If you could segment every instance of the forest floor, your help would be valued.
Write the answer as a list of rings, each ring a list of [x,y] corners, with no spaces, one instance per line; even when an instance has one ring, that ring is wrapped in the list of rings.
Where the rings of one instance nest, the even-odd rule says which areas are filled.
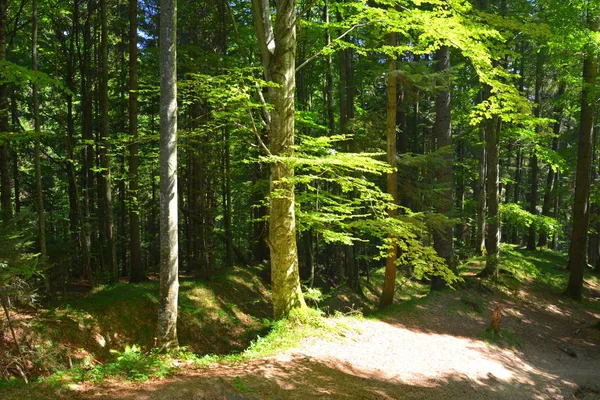
[[[88,399],[176,399],[205,400],[300,399],[318,398],[331,399],[600,399],[600,288],[597,277],[586,281],[585,301],[582,305],[562,296],[557,289],[566,275],[562,265],[553,265],[551,257],[529,265],[540,273],[535,280],[529,270],[526,278],[504,274],[502,284],[489,288],[477,285],[402,302],[381,313],[366,317],[337,315],[324,320],[336,328],[324,336],[306,338],[297,346],[266,357],[243,361],[216,362],[202,368],[184,367],[166,379],[141,382],[109,380],[99,385],[79,383],[45,398]],[[499,303],[504,306],[500,337],[486,331],[493,310]]]
[[[97,387],[80,386],[76,397],[98,399],[303,399],[315,398],[336,399],[600,399],[600,330],[589,327],[600,315],[572,306],[568,300],[552,296],[532,299],[526,291],[513,300],[507,302],[502,325],[507,337],[496,344],[489,344],[482,335],[488,323],[488,312],[480,315],[465,302],[465,292],[439,294],[429,301],[421,303],[408,312],[390,312],[377,319],[342,319],[348,330],[343,340],[309,339],[296,348],[277,355],[243,363],[219,363],[205,369],[185,370],[165,380],[123,385],[119,383]],[[560,350],[559,345],[566,346],[578,354],[574,358]],[[493,294],[483,301],[495,302]]]

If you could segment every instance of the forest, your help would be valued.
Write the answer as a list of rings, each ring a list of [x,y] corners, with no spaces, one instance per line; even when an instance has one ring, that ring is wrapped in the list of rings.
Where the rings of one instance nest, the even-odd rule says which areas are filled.
[[[597,74],[600,51],[600,2],[591,0],[0,0],[0,398],[192,398],[197,399],[330,398],[334,399],[469,398],[598,398],[600,392],[600,135]]]

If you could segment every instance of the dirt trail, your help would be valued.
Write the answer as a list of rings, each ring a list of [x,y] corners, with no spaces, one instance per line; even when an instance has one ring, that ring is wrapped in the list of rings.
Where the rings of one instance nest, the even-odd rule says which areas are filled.
[[[359,319],[343,322],[351,325],[344,338],[308,340],[298,348],[279,355],[239,365],[216,364],[206,369],[185,371],[169,379],[125,386],[121,384],[89,389],[82,388],[79,398],[106,399],[229,399],[386,399],[600,399],[600,331],[590,327],[600,316],[555,296],[535,303],[524,300],[505,302],[506,309],[502,324],[507,339],[514,346],[496,347],[481,339],[495,300],[490,296],[483,305],[481,314],[473,310],[465,297],[468,293],[453,292],[441,295],[408,311],[381,320]],[[577,352],[575,359],[558,348],[562,344]]]

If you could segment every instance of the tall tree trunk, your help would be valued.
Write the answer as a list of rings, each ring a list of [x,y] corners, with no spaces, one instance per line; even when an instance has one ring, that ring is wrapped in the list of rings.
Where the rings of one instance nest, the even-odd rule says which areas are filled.
[[[333,63],[331,54],[326,55],[326,68],[325,72],[326,76],[325,94],[326,116],[328,131],[329,135],[333,135],[335,128],[335,120],[333,100]],[[325,0],[323,7],[323,20],[327,27],[325,31],[325,46],[331,46],[331,34],[328,26],[329,22],[329,7],[328,0]]]
[[[138,142],[137,119],[138,102],[137,67],[137,0],[129,0],[129,8],[128,12],[129,20],[129,79],[128,83],[129,95],[128,104],[129,108],[128,113],[129,117],[128,126],[130,139],[128,164],[129,174],[129,225],[131,274],[130,279],[130,283],[137,283],[145,280],[145,276],[142,262],[141,249],[140,226],[139,187],[138,160],[138,151],[139,147]]]
[[[110,282],[116,282],[118,279],[118,268],[116,246],[114,231],[114,221],[112,207],[111,178],[110,167],[109,144],[108,81],[108,32],[106,0],[100,0],[101,26],[100,55],[100,86],[99,101],[101,125],[100,164],[103,172],[99,175],[100,182],[99,183],[104,211],[104,227],[108,250],[108,261]]]
[[[487,204],[486,187],[487,161],[486,146],[482,145],[479,150],[478,158],[478,177],[475,189],[475,193],[477,200],[476,226],[475,239],[475,253],[478,255],[483,255],[485,248],[486,220],[486,212]],[[485,129],[481,128],[479,134],[481,141],[485,142]]]
[[[443,148],[452,146],[451,123],[451,110],[450,103],[451,99],[450,86],[450,50],[448,46],[443,46],[437,50],[435,56],[437,63],[437,70],[439,74],[443,76],[443,89],[437,96],[435,107],[436,117],[434,129],[438,150]],[[444,191],[436,208],[436,212],[450,217],[453,203],[453,177],[452,170],[453,166],[452,153],[450,148],[444,155],[444,164],[436,170],[437,185],[443,187]],[[453,266],[453,225],[450,223],[440,229],[434,231],[434,247],[439,256],[443,258],[451,269]],[[431,284],[431,290],[442,290],[445,286],[445,281],[439,276],[433,276]]]
[[[573,211],[573,224],[572,228],[568,267],[570,272],[569,280],[564,294],[580,302],[582,298],[584,271],[586,264],[586,254],[589,213],[588,206],[590,187],[591,164],[593,147],[592,141],[594,120],[595,92],[597,73],[597,60],[598,52],[595,46],[590,45],[587,50],[587,54],[584,60],[583,73],[583,84],[580,119],[580,132],[578,146],[577,169],[576,173],[575,192]],[[600,27],[600,15],[588,15],[588,23],[591,31],[598,32]]]
[[[480,277],[497,276],[498,272],[499,256],[500,230],[499,203],[499,146],[498,133],[499,120],[498,116],[494,115],[484,121],[486,160],[486,176],[487,220],[488,222],[487,233],[485,237],[485,247],[487,252],[486,261],[486,265],[479,275]],[[489,99],[491,95],[491,89],[487,84],[484,93],[484,99]]]
[[[91,68],[91,24],[92,6],[88,3],[87,12],[83,26],[82,39],[83,37],[83,53],[81,57],[81,97],[82,119],[82,140],[87,143],[82,154],[83,158],[83,190],[83,205],[82,209],[83,213],[83,219],[82,223],[85,227],[84,245],[90,249],[90,258],[91,256],[92,240],[92,216],[94,208],[94,163],[95,157],[93,127],[93,105],[92,90],[93,86]],[[91,258],[89,268],[84,269],[84,278],[90,280],[93,287],[93,272],[91,266]]]
[[[42,259],[46,259],[47,255],[46,244],[46,237],[45,233],[46,229],[43,193],[41,174],[41,134],[39,112],[38,91],[37,76],[33,78],[32,95],[34,127],[35,143],[34,160],[35,170],[36,192],[36,199],[38,215],[38,239],[39,247]],[[32,11],[32,65],[34,74],[36,74],[38,69],[37,52],[37,37],[38,29],[37,6],[37,0],[33,0]]]
[[[20,180],[19,176],[18,149],[17,143],[12,143],[11,152],[14,156],[12,158],[12,174],[14,187],[14,191],[15,213],[19,213],[21,209],[21,201],[20,199],[21,195]],[[12,129],[16,131],[20,129],[18,117],[17,94],[17,89],[15,86],[13,89],[13,94],[11,98],[11,115]],[[1,145],[0,143],[0,153],[1,151]]]
[[[253,15],[267,81],[275,82],[277,86],[269,89],[273,110],[271,114],[270,139],[270,151],[274,156],[293,157],[295,115],[294,110],[296,33],[296,0],[277,1],[275,27],[272,26],[269,0],[253,0]],[[271,164],[270,190],[270,206],[269,245],[271,256],[271,277],[274,314],[276,319],[287,316],[292,309],[306,307],[299,280],[298,254],[296,240],[294,183],[293,185],[294,169],[285,162],[278,161]]]
[[[2,215],[2,220],[5,222],[12,218],[11,188],[10,179],[10,163],[9,142],[6,140],[0,142],[0,207]],[[8,88],[8,84],[4,82],[0,84],[0,132],[7,132],[9,129]],[[6,61],[6,47],[7,9],[8,0],[0,0],[0,63]]]
[[[513,204],[519,204],[521,193],[522,170],[523,158],[523,153],[520,144],[517,144],[515,166],[515,181],[513,191]],[[513,227],[512,234],[510,242],[513,244],[519,244],[519,232],[517,227]]]
[[[549,166],[544,193],[542,209],[542,216],[552,217],[552,206],[554,202],[556,189],[557,174],[552,166]],[[553,117],[556,121],[553,125],[552,151],[556,153],[558,150],[559,138],[561,131],[561,122],[563,110],[563,106],[557,104],[554,108],[553,113]],[[538,246],[543,247],[548,246],[548,233],[543,228],[540,232]],[[567,84],[561,83],[558,90],[556,97],[561,99],[565,92]]]
[[[225,126],[223,144],[224,146],[223,153],[223,216],[225,239],[226,263],[227,267],[233,266],[234,260],[232,221],[231,173],[231,157],[230,128]],[[220,23],[220,30],[219,34],[220,48],[222,54],[225,58],[227,55],[227,0],[219,0],[218,3]]]
[[[392,197],[395,205],[398,201],[396,162],[396,127],[397,93],[396,62],[394,56],[388,56],[387,95],[387,113],[386,130],[387,158],[388,164],[395,170],[387,174],[387,191]],[[384,308],[392,304],[394,299],[396,274],[397,246],[396,239],[391,233],[388,237],[392,243],[392,247],[388,251],[386,259],[385,275],[382,294],[379,307]],[[393,46],[397,45],[397,33],[388,33],[388,45]],[[392,209],[388,212],[390,218],[394,218],[397,214],[397,209]]]
[[[532,149],[530,157],[531,185],[529,198],[530,202],[530,213],[537,216],[538,188],[538,160],[536,150]],[[535,74],[536,78],[535,83],[535,96],[534,101],[536,106],[534,110],[534,115],[536,118],[540,118],[542,103],[541,95],[543,76],[543,68],[544,56],[543,51],[539,50],[537,55],[536,62],[536,70]],[[532,223],[529,228],[527,247],[528,250],[536,250],[536,228],[534,223]]]
[[[176,0],[160,0],[160,86],[161,90],[160,103],[160,295],[158,315],[158,343],[160,348],[166,350],[177,348],[178,342],[176,326],[179,283],[178,278],[178,213],[177,184],[177,80],[176,61],[177,13]]]

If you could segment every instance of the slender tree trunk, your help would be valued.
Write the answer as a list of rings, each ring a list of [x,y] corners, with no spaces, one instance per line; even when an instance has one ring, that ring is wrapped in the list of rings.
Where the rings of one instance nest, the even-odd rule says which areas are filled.
[[[41,167],[40,163],[41,153],[41,134],[39,112],[37,77],[34,77],[32,88],[32,95],[35,142],[34,160],[35,170],[36,192],[36,199],[38,215],[38,239],[39,247],[42,259],[46,259],[47,255],[46,244],[46,236],[45,234],[46,228],[42,182],[41,177]],[[32,62],[34,75],[38,69],[37,54],[37,33],[38,29],[37,6],[37,0],[33,0],[32,31]]]
[[[397,93],[396,62],[394,56],[388,56],[387,95],[387,112],[386,131],[387,153],[387,161],[394,171],[387,174],[387,191],[392,197],[395,205],[398,201],[396,162],[396,127]],[[386,260],[385,275],[383,289],[379,307],[382,309],[392,304],[394,299],[396,272],[397,250],[397,245],[395,236],[390,233],[388,237],[393,245],[388,251]],[[392,46],[396,46],[397,42],[397,33],[388,33],[388,45]],[[397,214],[397,210],[393,209],[388,212],[390,218],[394,218]]]
[[[12,173],[14,188],[14,193],[15,213],[18,214],[21,209],[21,203],[20,199],[21,195],[20,180],[19,176],[18,149],[17,143],[12,143],[11,152],[14,156],[12,158]],[[12,129],[16,131],[20,129],[18,117],[17,98],[17,89],[15,86],[13,89],[13,94],[11,98],[11,111]],[[0,145],[0,153],[1,151],[1,143]]]
[[[129,220],[130,254],[131,272],[130,283],[137,283],[145,280],[145,275],[142,262],[141,249],[140,224],[139,190],[138,153],[139,148],[138,141],[137,120],[138,98],[137,75],[137,0],[129,0],[129,8],[128,12],[129,20],[129,79],[128,86],[129,92],[128,109],[129,120],[128,124],[130,140],[128,165],[129,173]]]
[[[477,200],[476,226],[475,239],[475,253],[478,255],[483,255],[485,250],[486,218],[486,212],[487,202],[486,189],[487,159],[486,146],[484,145],[479,149],[478,172],[478,176],[475,193]],[[481,128],[480,131],[480,139],[485,142],[485,129]]]
[[[2,220],[5,222],[12,218],[11,188],[10,179],[10,163],[9,142],[6,140],[0,142],[0,205],[2,216]],[[8,84],[4,82],[0,84],[0,132],[6,132],[9,130],[8,89]],[[0,63],[6,61],[6,37],[7,19],[7,4],[8,0],[0,0]]]
[[[228,268],[234,265],[234,249],[233,242],[232,219],[231,174],[231,149],[230,136],[231,132],[229,127],[224,127],[223,154],[223,216],[225,238],[226,264]],[[227,55],[227,15],[226,4],[227,0],[219,0],[218,4],[220,23],[220,30],[219,37],[221,52],[225,58]]]
[[[552,207],[556,193],[555,187],[556,189],[557,174],[552,166],[549,165],[545,188],[542,209],[542,216],[552,217]],[[553,125],[553,132],[554,136],[552,140],[552,151],[556,153],[558,150],[559,138],[561,131],[561,123],[563,108],[561,105],[555,105],[553,112],[553,117],[557,120]],[[548,232],[542,229],[540,232],[538,246],[543,247],[548,246]],[[566,84],[561,83],[558,90],[556,97],[560,99],[564,95],[566,88]]]
[[[328,131],[329,135],[333,135],[335,128],[335,120],[333,100],[333,66],[332,57],[329,53],[326,58],[326,68],[325,72],[326,76],[325,94],[326,116]],[[323,7],[323,20],[325,24],[329,24],[329,9],[328,0],[325,0]],[[325,31],[325,42],[326,46],[331,46],[331,34],[328,26]]]
[[[108,104],[109,100],[108,95],[108,32],[106,0],[100,0],[101,26],[100,57],[100,87],[99,100],[101,127],[100,163],[103,171],[99,175],[102,200],[104,211],[104,226],[108,249],[108,261],[110,282],[116,282],[118,279],[118,268],[116,246],[114,231],[114,221],[112,207],[111,181],[109,147],[109,121]]]
[[[160,104],[160,279],[160,295],[158,315],[158,343],[160,348],[166,350],[178,348],[177,328],[178,298],[178,220],[177,177],[177,78],[176,63],[177,11],[176,0],[160,0],[160,85],[161,89]]]
[[[538,160],[536,150],[532,149],[530,157],[531,185],[529,198],[530,202],[530,213],[537,216],[538,188]],[[539,118],[541,114],[541,110],[542,104],[541,95],[543,76],[543,70],[544,56],[542,51],[539,51],[537,55],[536,64],[536,70],[535,74],[536,78],[535,85],[535,96],[534,101],[536,106],[534,112],[535,117]],[[535,224],[532,223],[529,228],[527,247],[528,250],[536,250],[536,229]]]
[[[87,13],[83,27],[83,51],[81,63],[81,97],[82,119],[82,140],[88,143],[84,146],[83,159],[83,205],[82,209],[83,213],[83,219],[82,223],[85,227],[84,246],[90,249],[90,261],[89,268],[84,268],[84,278],[89,280],[94,286],[91,259],[92,237],[92,214],[94,210],[94,171],[93,171],[95,155],[94,147],[93,122],[93,110],[91,62],[91,22],[92,6],[88,3]]]
[[[275,28],[272,27],[269,0],[253,0],[253,15],[267,81],[275,82],[278,86],[270,89],[270,94],[273,110],[271,114],[270,141],[270,151],[274,156],[293,157],[295,115],[294,110],[296,33],[296,0],[286,0],[277,2]],[[293,185],[294,169],[285,162],[277,161],[271,163],[270,198],[270,221],[268,242],[271,255],[271,277],[274,314],[276,319],[287,316],[292,309],[306,307],[299,281],[298,253],[296,239],[294,183]]]
[[[578,150],[574,205],[573,210],[573,224],[572,228],[568,267],[570,272],[569,280],[564,294],[580,302],[582,298],[584,272],[586,264],[586,253],[589,213],[588,206],[590,187],[591,164],[593,147],[592,141],[593,135],[596,77],[597,79],[597,49],[590,45],[584,61],[583,72],[583,84],[580,120],[580,133],[578,145]],[[592,32],[597,32],[600,27],[600,15],[588,15],[588,23]]]
[[[451,99],[450,86],[450,50],[448,46],[443,46],[436,51],[437,70],[439,74],[444,76],[443,86],[444,88],[438,95],[436,101],[436,117],[434,129],[438,150],[452,146],[451,121],[451,110],[450,103]],[[437,183],[445,189],[436,208],[436,212],[451,217],[453,201],[453,177],[452,170],[453,164],[451,148],[444,155],[444,163],[436,172]],[[440,229],[434,231],[434,246],[436,251],[440,257],[444,258],[449,267],[453,268],[453,225],[450,223]],[[439,276],[433,276],[431,284],[431,290],[442,290],[445,286],[445,281]]]
[[[513,194],[513,203],[519,204],[521,193],[522,170],[523,158],[522,148],[521,148],[520,144],[517,144],[515,166],[515,180]],[[519,244],[519,232],[517,227],[513,227],[512,231],[511,242],[513,244]]]
[[[498,275],[499,255],[500,231],[499,202],[499,150],[498,129],[499,121],[498,116],[495,115],[484,121],[486,158],[487,169],[486,178],[487,210],[487,220],[488,222],[487,233],[485,237],[485,245],[487,253],[486,258],[486,265],[483,271],[479,274],[481,277],[494,276]],[[487,85],[484,91],[484,99],[488,99],[491,95],[491,88]]]

